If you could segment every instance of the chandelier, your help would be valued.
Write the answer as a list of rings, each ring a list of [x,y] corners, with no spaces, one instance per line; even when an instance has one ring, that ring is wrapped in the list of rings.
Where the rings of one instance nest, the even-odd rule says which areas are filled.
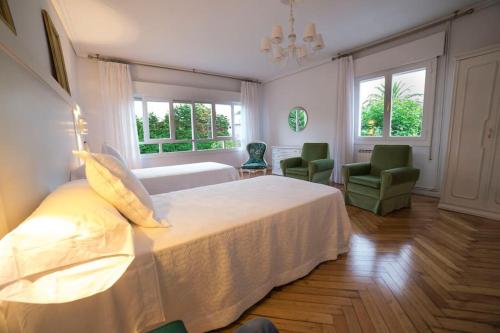
[[[270,55],[272,61],[278,63],[288,62],[288,59],[293,58],[300,64],[312,53],[317,53],[325,47],[321,33],[316,33],[316,28],[314,23],[308,23],[305,27],[302,40],[303,40],[304,44],[300,44],[296,43],[297,37],[295,30],[294,4],[302,0],[281,0],[282,3],[289,6],[289,22],[288,45],[283,47],[281,45],[283,41],[283,29],[281,25],[274,25],[272,29],[271,37],[265,37],[261,40],[260,51],[269,55]]]

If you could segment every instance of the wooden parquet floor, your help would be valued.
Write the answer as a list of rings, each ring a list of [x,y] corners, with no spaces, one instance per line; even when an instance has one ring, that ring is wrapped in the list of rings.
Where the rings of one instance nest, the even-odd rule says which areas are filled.
[[[353,229],[350,252],[333,261],[323,263],[305,277],[285,286],[275,289],[234,323],[220,332],[233,332],[241,323],[258,316],[270,318],[281,332],[433,332],[500,332],[500,222],[439,210],[436,199],[422,196],[414,196],[412,208],[400,210],[385,217],[381,217],[354,207],[348,207]]]

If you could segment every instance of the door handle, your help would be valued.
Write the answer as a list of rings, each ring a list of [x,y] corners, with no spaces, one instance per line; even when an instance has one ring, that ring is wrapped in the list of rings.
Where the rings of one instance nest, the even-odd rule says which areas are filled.
[[[491,128],[489,128],[487,134],[487,138],[490,139],[493,137],[493,129]]]

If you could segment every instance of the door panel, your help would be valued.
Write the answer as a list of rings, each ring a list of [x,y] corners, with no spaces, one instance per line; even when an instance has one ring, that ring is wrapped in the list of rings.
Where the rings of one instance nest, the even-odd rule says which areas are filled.
[[[500,147],[497,147],[497,131],[499,118],[500,88],[500,51],[461,60],[458,64],[453,115],[453,119],[450,130],[451,134],[449,157],[445,184],[442,199],[443,203],[481,210],[497,211],[496,205],[500,208],[500,192],[498,188],[500,183],[500,173],[493,168],[500,169],[500,159],[494,157]]]
[[[481,181],[484,162],[485,147],[483,143],[483,134],[486,130],[486,126],[491,115],[492,94],[495,80],[497,65],[496,63],[488,63],[468,67],[464,84],[464,92],[462,102],[458,105],[461,109],[455,110],[462,113],[462,118],[460,122],[460,134],[457,138],[458,147],[454,173],[455,181],[452,187],[452,196],[472,200],[479,199],[481,187]]]

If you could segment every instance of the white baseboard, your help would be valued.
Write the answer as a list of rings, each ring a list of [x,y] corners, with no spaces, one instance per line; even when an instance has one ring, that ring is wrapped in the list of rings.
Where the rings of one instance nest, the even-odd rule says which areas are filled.
[[[482,217],[494,220],[500,221],[500,214],[489,212],[461,206],[450,205],[450,204],[439,203],[438,208],[446,210],[453,211],[466,214],[471,215]]]

